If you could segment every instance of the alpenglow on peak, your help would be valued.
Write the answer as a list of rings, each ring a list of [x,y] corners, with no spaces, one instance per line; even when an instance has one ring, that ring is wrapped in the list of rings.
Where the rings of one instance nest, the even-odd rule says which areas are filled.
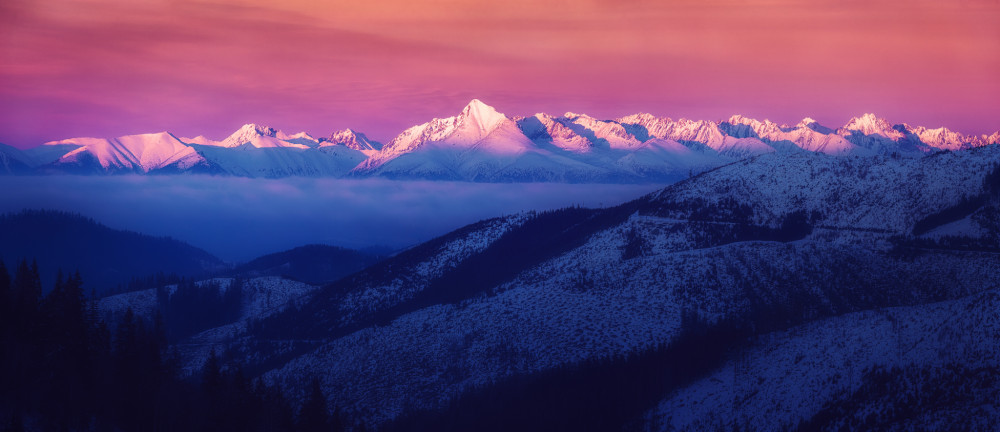
[[[461,117],[472,122],[482,131],[488,131],[493,129],[501,122],[508,119],[505,115],[499,112],[491,106],[484,103],[478,99],[473,99],[467,105],[461,113]]]
[[[852,131],[857,131],[867,135],[871,135],[878,134],[890,138],[896,138],[901,134],[893,129],[892,124],[884,119],[878,117],[872,113],[866,113],[861,116],[852,118],[844,127],[845,130]]]
[[[273,128],[252,123],[247,123],[238,130],[222,141],[223,147],[236,147],[253,141],[254,138],[261,137],[275,137],[278,131]]]

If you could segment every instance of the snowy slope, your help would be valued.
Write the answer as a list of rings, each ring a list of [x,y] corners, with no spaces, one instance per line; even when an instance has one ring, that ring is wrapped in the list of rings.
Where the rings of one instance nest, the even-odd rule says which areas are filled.
[[[337,404],[362,413],[377,422],[400,414],[406,407],[441,408],[453,395],[518,374],[529,374],[588,359],[612,357],[650,348],[672,338],[679,330],[682,310],[696,306],[706,316],[723,317],[745,313],[756,300],[778,305],[803,295],[814,296],[817,310],[826,313],[852,311],[876,303],[863,301],[852,304],[839,303],[843,297],[860,294],[843,288],[853,282],[837,272],[836,267],[849,266],[869,275],[897,271],[914,275],[903,281],[888,279],[883,282],[915,287],[923,279],[946,283],[950,280],[933,275],[958,264],[966,266],[960,280],[985,281],[998,269],[993,257],[960,260],[944,255],[930,256],[896,269],[896,263],[881,261],[882,256],[857,248],[833,249],[819,245],[738,244],[703,250],[690,250],[690,238],[649,239],[654,251],[648,257],[621,260],[627,228],[601,232],[584,246],[541,265],[496,288],[496,293],[457,304],[438,304],[398,317],[388,325],[370,326],[335,339],[265,375],[270,379],[294,390],[301,376],[319,375],[334,395]],[[775,293],[771,285],[747,292],[752,283],[733,283],[741,280],[766,282],[768,274],[796,274]],[[983,288],[974,285],[955,293],[960,294]],[[661,221],[635,220],[635,224],[657,224]]]
[[[244,281],[243,294],[243,303],[241,315],[239,322],[244,324],[251,320],[263,318],[279,311],[293,302],[303,300],[307,294],[315,290],[315,286],[274,276],[269,276],[248,279]],[[157,308],[156,289],[147,289],[108,296],[98,300],[98,310],[103,314],[122,315],[129,307],[139,316],[151,317]],[[210,283],[218,283],[220,290],[225,291],[230,285],[232,278],[216,278],[195,282],[200,286],[206,286]],[[176,286],[168,286],[168,292],[172,293]]]
[[[197,144],[192,140],[192,147],[210,163],[218,172],[234,176],[275,178],[293,176],[324,177],[341,177],[367,157],[364,152],[342,144],[323,142],[304,132],[290,135],[273,128],[248,123],[219,143],[201,139]]]
[[[640,134],[645,140],[641,141],[618,122],[597,120],[586,115],[567,113],[563,117],[555,118],[544,114],[540,114],[517,121],[524,134],[540,147],[550,149],[554,153],[592,166],[605,167],[610,177],[655,179],[671,182],[735,160],[710,149],[694,150],[673,140],[648,137]]]
[[[904,232],[917,220],[958,202],[965,196],[973,196],[983,191],[983,177],[1000,162],[1000,148],[991,146],[964,151],[939,154],[920,158],[862,157],[841,158],[807,153],[784,155],[766,155],[734,163],[707,175],[691,179],[683,184],[662,190],[657,199],[661,209],[658,214],[669,217],[688,217],[694,205],[718,205],[727,200],[750,207],[753,211],[749,218],[756,223],[767,223],[796,210],[818,213],[817,224],[821,226],[846,227]]]
[[[287,141],[288,136],[273,128],[268,127],[255,124],[246,124],[221,142],[220,146],[228,148],[240,147],[248,144],[256,148],[296,148],[303,149],[308,148],[311,146],[295,142]],[[295,138],[302,140],[302,136]]]
[[[804,150],[833,155],[845,155],[850,154],[861,155],[868,154],[869,152],[853,144],[842,136],[833,133],[810,118],[805,118],[793,128],[780,126],[768,120],[760,121],[739,115],[735,115],[719,126],[728,129],[728,134],[732,136],[755,137],[774,142],[787,141]]]
[[[273,178],[295,176],[322,177],[341,177],[365,158],[364,153],[342,146],[333,146],[318,148],[308,148],[304,146],[266,146],[260,147],[250,144],[245,144],[234,148],[196,145],[191,146],[214,167],[223,173],[236,176]]]
[[[650,430],[731,430],[752,425],[755,430],[786,430],[817,414],[825,404],[847,396],[865,382],[865,374],[876,367],[914,369],[959,364],[967,367],[1000,366],[1000,316],[996,312],[1000,305],[1000,292],[987,291],[955,300],[916,306],[891,308],[848,314],[761,336],[755,343],[712,374],[670,395],[646,415]],[[992,416],[981,418],[981,426],[996,425],[1000,413],[994,410]],[[919,429],[930,428],[930,417],[914,424]],[[948,393],[959,389],[939,388],[934,391]],[[950,431],[950,426],[937,426]]]
[[[85,172],[111,173],[120,172],[147,173],[172,166],[179,170],[187,170],[200,165],[207,165],[206,160],[193,149],[168,132],[151,134],[130,135],[112,139],[86,138],[76,138],[46,143],[43,147],[50,147],[52,151],[60,151],[68,146],[75,146],[75,148],[42,166],[48,168]],[[49,152],[38,151],[39,156]]]
[[[1000,268],[995,252],[931,248],[905,257],[894,250],[894,239],[907,236],[915,221],[960,202],[965,194],[984,193],[983,180],[999,160],[997,148],[983,148],[923,157],[835,157],[816,153],[766,154],[713,170],[621,207],[577,216],[576,222],[550,228],[580,235],[562,238],[568,248],[540,258],[494,283],[483,265],[468,279],[453,276],[479,257],[530,254],[527,250],[510,249],[510,239],[546,215],[532,215],[505,228],[501,219],[469,227],[404,258],[390,259],[373,270],[377,275],[326,288],[300,309],[296,325],[266,334],[267,344],[287,346],[304,337],[311,342],[288,350],[292,359],[265,374],[266,378],[294,391],[301,391],[301,376],[319,376],[337,404],[379,424],[409,410],[442,408],[456,395],[519,375],[533,374],[591,359],[612,358],[643,351],[672,340],[681,329],[683,311],[694,311],[706,320],[746,319],[759,324],[808,321],[873,309],[956,299],[999,288],[995,276]],[[789,215],[804,210],[814,228],[796,238],[784,238],[774,232]],[[441,289],[442,281],[472,293],[456,300],[428,299],[428,289]],[[605,226],[591,222],[625,211]],[[243,347],[249,358],[257,358],[252,347]]]
[[[369,139],[365,134],[349,129],[332,133],[325,141],[320,144],[320,147],[327,147],[339,145],[355,150],[360,151],[367,156],[370,156],[382,148],[382,144],[376,141]]]
[[[205,330],[174,345],[184,362],[182,366],[186,373],[195,373],[203,364],[204,360],[213,349],[221,353],[236,338],[244,334],[250,323],[260,320],[291,307],[304,304],[318,288],[315,286],[278,277],[269,276],[248,279],[244,281],[240,316],[236,321],[218,327]],[[148,289],[104,297],[97,302],[97,309],[107,322],[118,322],[129,308],[138,316],[148,320],[153,318],[158,308],[156,289]],[[217,285],[222,293],[231,286],[232,278],[216,278],[197,282],[196,285],[207,288]],[[172,294],[176,286],[167,286],[167,292]]]

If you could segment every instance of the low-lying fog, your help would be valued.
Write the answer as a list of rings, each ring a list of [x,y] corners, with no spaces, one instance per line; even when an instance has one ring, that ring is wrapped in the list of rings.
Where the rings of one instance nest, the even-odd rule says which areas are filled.
[[[591,207],[616,205],[663,187],[656,185],[612,185],[535,183],[499,184],[368,179],[356,180],[296,178],[284,179],[257,179],[202,176],[0,176],[0,212],[15,212],[25,208],[62,210],[81,214],[113,228],[130,230],[152,235],[174,237],[206,250],[227,261],[244,261],[260,255],[312,243],[319,243],[355,248],[378,246],[400,248],[415,244],[481,219],[528,210],[544,210],[576,205]]]

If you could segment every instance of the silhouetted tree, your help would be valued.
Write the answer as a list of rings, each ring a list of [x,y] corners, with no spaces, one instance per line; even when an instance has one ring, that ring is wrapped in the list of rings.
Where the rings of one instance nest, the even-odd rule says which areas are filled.
[[[11,299],[11,283],[10,276],[6,267],[2,260],[0,260],[0,339],[5,336],[10,325],[11,313],[10,305]]]
[[[182,380],[166,347],[165,328],[170,325],[164,316],[154,316],[149,322],[129,309],[114,326],[114,333],[97,315],[94,303],[88,303],[83,294],[83,282],[78,272],[66,278],[61,273],[49,294],[43,297],[36,267],[23,260],[19,263],[13,283],[0,262],[0,307],[17,314],[3,314],[2,345],[0,352],[0,424],[1,430],[24,430],[25,424],[41,430],[110,430],[133,431],[157,430],[266,431],[290,431],[295,429],[294,412],[280,390],[258,382],[253,386],[237,364],[223,368],[214,351],[206,363],[202,386]],[[17,310],[12,304],[13,300],[26,307]]]
[[[300,411],[298,428],[300,432],[325,432],[330,430],[329,416],[326,399],[318,379],[314,377],[311,382],[309,394]]]
[[[221,363],[218,356],[213,348],[210,353],[203,368],[202,375],[202,387],[204,391],[210,398],[221,394],[224,383],[221,368]]]

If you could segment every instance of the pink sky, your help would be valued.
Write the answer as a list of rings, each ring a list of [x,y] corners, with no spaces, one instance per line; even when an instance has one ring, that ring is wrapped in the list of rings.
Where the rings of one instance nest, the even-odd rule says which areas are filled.
[[[768,0],[563,0],[486,2],[467,0],[311,1],[7,0],[0,2],[0,142],[26,148],[50,140],[81,136],[107,137],[167,130],[181,136],[203,135],[220,140],[246,122],[257,122],[291,132],[304,130],[320,137],[348,126],[385,142],[408,126],[457,113],[471,98],[479,98],[511,116],[576,111],[608,119],[641,111],[674,118],[723,119],[735,113],[792,124],[808,115],[833,128],[867,111],[890,120],[979,134],[1000,130],[1000,2],[993,0],[940,1]]]

